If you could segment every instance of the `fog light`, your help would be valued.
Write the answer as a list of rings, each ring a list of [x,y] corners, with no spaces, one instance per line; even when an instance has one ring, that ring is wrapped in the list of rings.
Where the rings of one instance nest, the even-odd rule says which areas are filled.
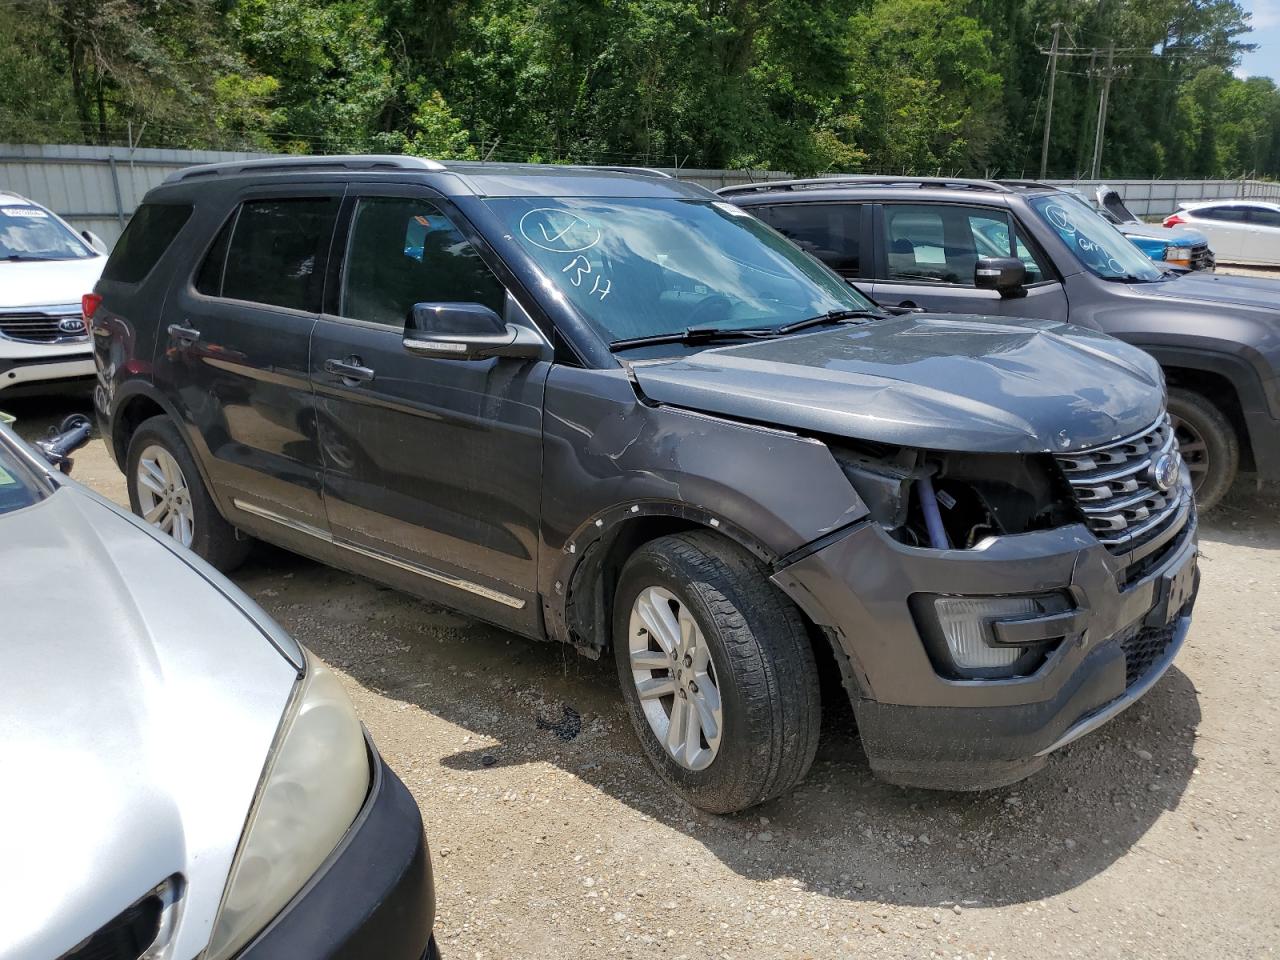
[[[1023,645],[1002,645],[997,642],[992,625],[995,621],[1006,621],[1040,617],[1065,612],[1070,606],[1065,598],[1058,593],[1032,596],[985,597],[934,597],[934,612],[953,666],[962,671],[988,671],[1012,668],[1022,658],[1026,667],[1043,661],[1043,656],[1027,657],[1032,651]],[[1039,652],[1044,652],[1042,643]]]

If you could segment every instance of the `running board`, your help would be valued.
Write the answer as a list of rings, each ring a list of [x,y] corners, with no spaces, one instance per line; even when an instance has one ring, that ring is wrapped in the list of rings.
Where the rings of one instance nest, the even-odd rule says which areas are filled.
[[[267,509],[236,498],[231,501],[237,509],[304,534],[330,545],[406,571],[422,577],[484,598],[517,610],[526,607],[526,601],[476,583],[397,558],[356,544],[334,538],[331,534],[304,522],[289,518]]]

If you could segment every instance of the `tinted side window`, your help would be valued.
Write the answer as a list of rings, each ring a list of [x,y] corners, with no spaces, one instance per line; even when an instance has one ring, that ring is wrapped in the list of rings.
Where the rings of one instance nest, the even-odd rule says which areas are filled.
[[[1247,219],[1248,209],[1243,207],[1233,206],[1210,208],[1197,211],[1192,211],[1193,215],[1203,219],[1232,222],[1242,222]]]
[[[343,316],[399,327],[403,327],[411,307],[418,302],[460,302],[484,304],[501,316],[505,305],[506,288],[481,260],[475,248],[442,212],[427,200],[377,197],[361,199],[356,208],[348,244],[340,311]]]
[[[136,210],[124,232],[118,241],[102,273],[102,279],[126,283],[139,283],[153,268],[192,213],[192,205],[144,203]]]
[[[1260,208],[1255,208],[1250,210],[1249,217],[1249,221],[1254,224],[1273,227],[1280,227],[1280,211],[1273,211]]]
[[[236,221],[234,212],[219,231],[196,275],[195,286],[198,292],[207,296],[221,296],[223,277],[231,233]]]
[[[754,207],[751,211],[798,246],[821,260],[833,269],[847,277],[861,277],[860,240],[863,208],[861,204],[826,204],[796,203]]]
[[[242,205],[229,245],[222,288],[223,297],[313,312],[320,311],[327,255],[338,206],[337,198],[290,198],[248,201]]]

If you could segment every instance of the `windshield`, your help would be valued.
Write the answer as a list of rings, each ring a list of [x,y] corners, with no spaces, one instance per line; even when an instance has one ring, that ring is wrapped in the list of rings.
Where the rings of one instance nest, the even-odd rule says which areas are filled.
[[[1030,199],[1030,204],[1039,216],[1049,224],[1087,270],[1100,278],[1147,281],[1160,280],[1163,275],[1148,257],[1081,199],[1068,193],[1056,193]]]
[[[735,330],[777,327],[836,311],[876,309],[835,274],[747,213],[726,203],[675,199],[537,198],[497,198],[487,201],[514,240],[531,255],[556,290],[611,341],[675,333],[692,327]]]
[[[42,498],[43,494],[29,471],[0,437],[0,515],[29,506]]]
[[[41,208],[28,205],[0,205],[0,260],[68,260],[88,258],[95,255],[78,236]]]

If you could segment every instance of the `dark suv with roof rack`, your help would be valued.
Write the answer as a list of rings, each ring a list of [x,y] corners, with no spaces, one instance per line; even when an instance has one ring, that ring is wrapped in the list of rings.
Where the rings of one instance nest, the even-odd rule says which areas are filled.
[[[1219,502],[1241,467],[1268,478],[1280,478],[1280,283],[1270,279],[1172,271],[1151,261],[1078,195],[1033,181],[996,181],[930,178],[846,177],[764,183],[722,189],[720,195],[758,216],[823,261],[885,307],[1056,320],[1100,330],[1146,350],[1158,359],[1168,381],[1170,412],[1202,509]]]
[[[100,381],[95,403],[136,512],[225,570],[241,559],[255,536],[542,640],[566,641],[593,658],[612,648],[627,706],[644,749],[662,776],[696,806],[735,811],[782,793],[804,775],[816,750],[823,695],[849,696],[873,771],[898,783],[961,789],[1009,784],[1143,695],[1170,665],[1187,632],[1197,583],[1195,512],[1154,359],[1104,334],[1055,322],[889,315],[765,225],[701,188],[648,172],[367,158],[288,158],[188,169],[151,192],[119,244],[90,311]]]

